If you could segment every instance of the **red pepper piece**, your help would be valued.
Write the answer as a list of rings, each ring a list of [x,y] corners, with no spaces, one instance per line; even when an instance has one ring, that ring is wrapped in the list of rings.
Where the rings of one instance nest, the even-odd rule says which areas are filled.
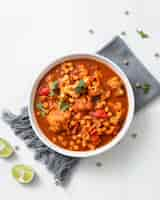
[[[101,140],[99,136],[100,135],[95,134],[93,135],[91,135],[91,140],[94,145],[98,145],[99,144]]]
[[[97,118],[104,118],[104,119],[108,118],[108,115],[104,110],[100,109],[98,110],[94,111],[96,112],[91,112],[91,115]]]
[[[97,130],[96,129],[92,129],[94,130],[91,130],[90,135],[92,135],[97,134]]]
[[[50,92],[50,89],[47,87],[42,87],[38,90],[40,91],[38,92],[40,96],[48,96]]]

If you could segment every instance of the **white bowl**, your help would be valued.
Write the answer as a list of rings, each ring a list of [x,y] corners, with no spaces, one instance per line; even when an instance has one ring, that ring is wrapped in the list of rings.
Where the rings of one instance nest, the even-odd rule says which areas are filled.
[[[107,151],[117,144],[124,136],[126,134],[129,127],[132,121],[134,114],[135,105],[135,101],[134,97],[133,90],[129,81],[125,74],[117,65],[107,58],[105,57],[94,54],[73,54],[58,59],[56,60],[47,67],[39,74],[32,87],[28,107],[31,124],[36,134],[44,144],[45,144],[50,148],[59,153],[67,156],[76,157],[88,157],[96,155],[101,153]],[[93,59],[105,64],[109,64],[110,65],[106,65],[111,68],[115,73],[119,75],[119,76],[123,81],[127,92],[129,104],[128,113],[125,121],[123,126],[115,138],[112,139],[112,141],[105,145],[94,150],[82,151],[73,151],[64,149],[61,147],[57,145],[52,143],[45,135],[39,127],[36,120],[34,110],[34,103],[35,95],[39,82],[51,68],[55,67],[58,64],[63,62],[67,60],[79,59],[80,58],[84,58]]]

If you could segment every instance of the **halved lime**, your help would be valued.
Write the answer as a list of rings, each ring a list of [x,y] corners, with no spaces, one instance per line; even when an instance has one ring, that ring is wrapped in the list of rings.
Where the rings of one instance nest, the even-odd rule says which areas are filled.
[[[21,164],[22,165],[17,165],[12,168],[12,174],[15,179],[20,183],[25,183],[25,184],[29,183],[33,180],[35,173],[33,169],[29,166]]]
[[[0,158],[6,158],[10,157],[13,153],[14,152],[13,148],[5,139],[1,138],[0,139]]]

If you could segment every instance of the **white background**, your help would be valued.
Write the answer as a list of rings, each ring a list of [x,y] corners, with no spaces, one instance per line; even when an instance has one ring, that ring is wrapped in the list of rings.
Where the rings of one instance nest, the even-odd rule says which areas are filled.
[[[26,104],[32,81],[42,69],[57,57],[73,52],[94,52],[110,40],[114,36],[122,31],[128,32],[123,38],[156,78],[160,80],[160,59],[154,57],[154,52],[160,52],[160,28],[159,24],[160,20],[160,4],[158,0],[147,1],[145,0],[112,0],[110,1],[104,0],[18,0],[0,0],[0,109],[8,108],[17,113],[21,107]],[[0,120],[0,136],[6,138],[14,145],[19,145],[20,149],[14,158],[7,160],[0,160],[0,198],[7,200],[13,199],[20,200],[36,199],[41,200],[47,199],[74,200],[88,199],[115,200],[149,200],[160,199],[159,185],[160,175],[160,105],[160,97],[137,114],[128,134],[121,143],[110,151],[96,157],[84,160],[80,164],[77,168],[68,187],[64,189],[59,187],[55,186],[53,176],[38,162],[34,161],[32,152],[25,147],[22,141],[20,141],[4,123]],[[33,184],[27,186],[23,186],[17,183],[12,177],[10,171],[12,166],[18,163],[25,163],[31,165],[36,171],[38,175],[37,181]],[[141,28],[150,35],[150,39],[142,40],[136,32],[136,28]],[[104,165],[98,168],[95,164],[97,161],[101,161]],[[136,139],[131,138],[131,134],[136,132],[138,135]],[[130,10],[130,15],[126,16],[123,12]],[[88,29],[93,29],[95,33],[91,35]]]

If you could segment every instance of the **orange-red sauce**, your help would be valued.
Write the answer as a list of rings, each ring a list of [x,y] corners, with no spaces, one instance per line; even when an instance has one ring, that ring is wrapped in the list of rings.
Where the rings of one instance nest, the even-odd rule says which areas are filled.
[[[76,60],[70,60],[64,63],[58,65],[49,71],[40,82],[36,94],[34,105],[34,109],[37,121],[39,126],[50,141],[66,149],[76,151],[80,151],[93,150],[108,143],[116,136],[123,125],[127,115],[128,109],[128,99],[125,87],[123,82],[118,75],[105,64],[89,59],[78,59]]]

